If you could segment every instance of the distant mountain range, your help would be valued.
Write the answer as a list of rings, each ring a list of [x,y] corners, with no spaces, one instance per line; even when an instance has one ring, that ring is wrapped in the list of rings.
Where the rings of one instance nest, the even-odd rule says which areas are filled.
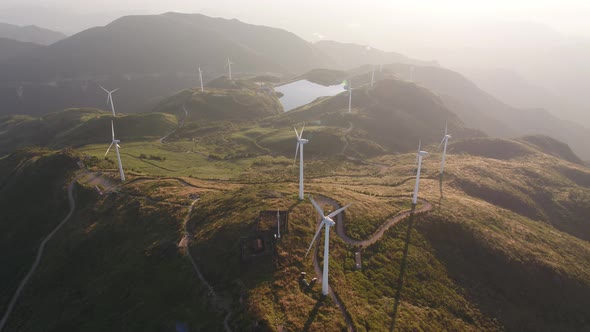
[[[0,61],[21,55],[31,51],[35,49],[41,48],[42,46],[38,44],[26,42],[23,42],[11,39],[5,38],[0,38]]]
[[[401,54],[393,52],[387,52],[365,45],[361,45],[350,43],[342,43],[334,41],[323,40],[315,43],[314,46],[321,51],[331,59],[329,66],[336,69],[348,69],[356,67],[363,64],[371,64],[376,65],[396,63],[408,64],[424,66],[438,66],[437,62],[429,62],[413,59]]]
[[[0,23],[0,38],[5,38],[12,39],[17,41],[40,44],[41,45],[49,45],[63,39],[67,38],[66,34],[42,28],[32,25],[23,27],[15,25],[3,23]],[[4,51],[3,47],[1,51]]]
[[[557,117],[544,109],[516,108],[506,104],[481,89],[474,83],[459,73],[439,67],[414,67],[413,72],[413,78],[416,83],[424,86],[439,94],[446,105],[464,121],[467,126],[480,129],[492,136],[509,138],[530,135],[541,134],[553,137],[565,142],[581,157],[586,160],[590,159],[590,155],[585,144],[590,138],[590,129],[575,123]],[[406,65],[392,65],[386,67],[399,76],[409,79],[410,68]]]
[[[590,127],[590,106],[578,103],[572,98],[567,98],[536,84],[531,83],[518,73],[514,71],[506,69],[462,69],[458,71],[463,73],[480,87],[505,103],[518,108],[545,108],[554,115],[558,117],[577,122],[587,127]]]
[[[92,28],[45,47],[12,47],[17,55],[0,59],[0,114],[20,113],[38,115],[73,107],[106,107],[100,85],[110,88],[120,88],[115,97],[118,112],[129,113],[151,110],[162,99],[197,84],[197,67],[202,67],[206,82],[227,72],[226,63],[229,57],[234,63],[232,70],[235,77],[269,74],[287,80],[314,69],[323,68],[345,70],[362,66],[388,64],[384,67],[392,71],[395,76],[414,81],[439,94],[447,107],[461,118],[468,127],[480,129],[493,136],[506,137],[540,134],[548,135],[566,142],[584,159],[590,159],[583,142],[590,138],[590,130],[574,123],[562,120],[547,111],[539,109],[517,109],[498,100],[458,73],[439,67],[437,63],[418,61],[397,53],[381,51],[367,46],[326,41],[311,43],[285,30],[196,14],[167,13],[160,15],[125,16],[106,26]],[[359,71],[350,70],[346,75],[358,75],[371,70],[368,66]]]
[[[285,30],[248,24],[239,21],[208,17],[200,14],[167,13],[160,15],[130,16],[123,17],[106,26],[91,28],[45,48],[40,48],[19,56],[0,61],[0,100],[4,101],[0,113],[23,113],[36,115],[72,107],[104,107],[102,94],[96,83],[121,88],[117,95],[117,104],[123,112],[134,112],[147,109],[152,100],[167,96],[197,83],[197,67],[201,67],[207,81],[227,72],[226,64],[228,56],[233,62],[232,70],[235,77],[257,74],[271,74],[288,78],[315,68],[358,66],[367,62],[389,61],[407,63],[420,63],[398,54],[372,50],[366,59],[359,55],[364,46],[326,42],[312,44]],[[24,97],[20,100],[14,90],[23,85]],[[91,89],[84,89],[89,81]]]

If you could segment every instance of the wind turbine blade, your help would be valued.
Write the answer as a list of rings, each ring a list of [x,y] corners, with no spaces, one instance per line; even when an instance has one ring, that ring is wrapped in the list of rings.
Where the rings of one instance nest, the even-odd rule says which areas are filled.
[[[445,124],[445,137],[448,133],[447,131],[448,127],[448,120]]]
[[[118,89],[113,90],[110,92],[111,94],[117,92],[119,89],[120,91],[120,88],[116,88]]]
[[[298,151],[299,149],[299,145],[300,145],[298,141],[296,144],[296,150],[294,159],[294,163],[296,162],[297,158]]]
[[[316,203],[314,199],[311,196],[309,197],[311,202],[319,214],[323,217],[326,215],[324,213],[320,206]]]
[[[107,93],[109,93],[109,91],[103,87],[101,85],[100,88]]]
[[[316,240],[321,230],[324,225],[324,222],[322,221],[317,231],[314,236],[313,240],[312,240],[308,249],[306,252],[305,256],[306,258],[308,254]]]
[[[105,154],[106,157],[111,148],[114,143],[113,141],[109,146]]]
[[[300,137],[301,139],[305,126],[304,124],[300,133]]]
[[[299,140],[301,138],[299,133],[298,132],[295,127],[293,127],[297,137]]]
[[[118,143],[116,144],[117,148],[121,149],[121,147]]]
[[[440,148],[444,142],[446,138],[446,136],[444,137],[443,138],[440,143],[435,150],[434,153],[438,152]]]
[[[113,142],[115,140],[114,125],[113,121],[111,121],[112,129],[112,138]]]
[[[340,213],[346,209],[353,204],[349,204],[339,209],[334,211],[327,216],[328,218],[332,218]]]

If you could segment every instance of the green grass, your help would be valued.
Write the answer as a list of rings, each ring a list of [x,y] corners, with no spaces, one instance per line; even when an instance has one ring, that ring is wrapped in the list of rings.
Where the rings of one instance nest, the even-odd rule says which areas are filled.
[[[341,299],[357,331],[389,330],[397,307],[395,331],[584,330],[590,323],[585,310],[590,304],[590,223],[590,169],[574,163],[563,146],[550,140],[459,139],[471,135],[456,118],[449,122],[454,135],[441,188],[438,177],[441,154],[434,151],[439,138],[436,130],[448,114],[435,96],[416,85],[390,80],[371,89],[358,89],[359,107],[351,114],[343,113],[344,95],[320,100],[294,112],[254,121],[227,122],[206,113],[227,102],[241,110],[254,97],[249,84],[240,94],[213,90],[204,95],[187,90],[162,104],[162,112],[177,114],[186,98],[192,106],[188,121],[162,144],[152,132],[169,133],[179,125],[174,115],[159,113],[134,116],[150,130],[133,129],[133,116],[116,118],[121,134],[122,158],[129,180],[114,193],[100,198],[92,189],[96,183],[104,190],[118,184],[114,151],[105,160],[104,153],[109,143],[108,129],[101,141],[86,143],[76,153],[30,149],[0,158],[0,222],[3,252],[12,254],[3,259],[1,299],[5,303],[31,260],[37,242],[59,219],[66,209],[64,187],[79,155],[90,155],[85,161],[92,171],[106,173],[91,182],[85,177],[76,189],[80,210],[50,245],[37,274],[18,306],[9,328],[13,330],[139,330],[173,330],[176,322],[186,322],[192,330],[219,330],[222,317],[213,307],[183,253],[175,246],[183,235],[183,216],[196,194],[200,197],[190,218],[191,250],[208,281],[233,310],[230,324],[234,330],[250,330],[256,324],[260,330],[344,330],[347,324],[332,300],[319,298],[319,284],[312,290],[301,289],[297,281],[301,270],[314,278],[312,257],[304,254],[316,229],[317,214],[309,202],[297,200],[298,168],[293,163],[294,141],[293,123],[316,122],[306,127],[305,194],[329,196],[341,204],[354,203],[345,213],[345,229],[350,238],[366,239],[391,216],[408,209],[414,184],[414,153],[389,154],[385,151],[414,151],[418,135],[424,135],[423,148],[432,152],[423,162],[420,196],[434,203],[434,210],[391,227],[380,241],[362,250],[363,270],[354,269],[354,249],[332,232],[330,240],[330,283]],[[240,262],[240,238],[256,236],[255,222],[260,210],[289,210],[289,229],[276,244],[274,255]],[[36,119],[17,117],[2,120],[0,130],[44,122],[65,141],[76,133],[101,134],[110,116],[99,111],[78,110]],[[225,99],[207,111],[196,105],[208,97]],[[351,121],[355,128],[344,134]],[[349,146],[343,156],[341,150],[346,142]]]

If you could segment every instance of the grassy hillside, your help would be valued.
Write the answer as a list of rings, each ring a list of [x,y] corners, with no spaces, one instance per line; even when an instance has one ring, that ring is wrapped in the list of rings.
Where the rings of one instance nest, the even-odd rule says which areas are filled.
[[[190,263],[177,246],[182,236],[182,223],[192,201],[201,191],[196,188],[185,188],[176,181],[157,181],[137,182],[101,197],[91,188],[96,183],[104,189],[109,187],[109,179],[91,176],[82,179],[76,189],[76,195],[79,207],[73,218],[47,247],[46,254],[31,284],[27,287],[8,324],[7,330],[34,331],[42,327],[47,331],[79,330],[92,331],[112,330],[117,331],[173,331],[184,326],[191,330],[221,330],[223,317],[215,308],[208,297],[205,289],[199,282]]]
[[[343,330],[347,324],[340,309],[330,298],[320,298],[318,284],[312,290],[300,287],[298,280],[301,271],[307,272],[309,281],[314,275],[312,256],[303,257],[315,230],[316,214],[309,201],[297,201],[296,171],[285,157],[260,156],[239,161],[206,159],[169,148],[166,161],[146,160],[153,164],[194,166],[195,177],[212,178],[231,173],[224,181],[206,181],[185,177],[182,183],[172,177],[183,173],[163,169],[157,178],[147,167],[143,173],[129,171],[129,183],[118,187],[112,161],[92,160],[91,171],[103,171],[107,176],[94,173],[82,179],[76,190],[79,207],[73,219],[51,244],[33,283],[27,288],[9,324],[10,328],[27,331],[43,325],[48,330],[172,330],[178,322],[194,330],[220,330],[226,308],[231,312],[227,322],[233,330],[326,330]],[[355,269],[354,253],[360,249],[347,244],[333,231],[330,240],[330,282],[356,330],[443,330],[496,331],[583,330],[588,323],[584,310],[590,303],[590,250],[587,217],[590,200],[590,170],[550,155],[528,142],[478,138],[454,142],[449,151],[442,188],[436,175],[441,153],[431,153],[424,161],[420,195],[435,205],[433,210],[395,224],[375,243],[361,250],[362,270]],[[325,157],[306,161],[306,192],[320,199],[322,194],[342,204],[355,203],[344,213],[345,234],[354,239],[367,239],[389,218],[408,209],[413,185],[414,153],[381,156],[367,162]],[[279,241],[263,236],[268,255],[240,257],[260,234],[255,223],[261,210],[289,210],[288,225]],[[183,237],[183,220],[196,196],[200,197],[188,219],[190,250],[204,276],[216,293],[214,301],[192,270],[183,249],[175,247]],[[273,128],[243,127],[228,135],[240,135],[245,139],[275,132]],[[18,160],[8,156],[0,161],[8,170],[17,167]],[[35,185],[15,177],[13,186],[28,188]],[[108,194],[100,197],[91,189],[95,183]],[[232,164],[243,168],[231,174]],[[57,189],[54,194],[64,196],[63,189]]]
[[[0,152],[5,153],[27,146],[42,146],[54,148],[59,148],[69,146],[77,147],[93,143],[110,143],[112,113],[94,109],[71,109],[50,114],[37,118],[25,116],[9,116],[0,118]],[[133,141],[159,138],[171,132],[177,125],[176,117],[168,114],[154,113],[147,114],[120,115],[114,120],[116,138],[125,141]]]
[[[154,110],[158,112],[181,114],[184,118],[183,107],[188,111],[187,127],[190,131],[188,122],[195,122],[199,123],[217,121],[238,122],[255,120],[282,113],[283,109],[274,93],[265,91],[262,87],[251,81],[238,80],[231,80],[221,77],[208,84],[204,92],[197,90],[185,90],[163,101]]]
[[[452,144],[450,150],[453,153],[472,151],[480,152],[471,154],[472,165],[458,166],[457,173],[448,173],[446,176],[452,179],[451,185],[455,186],[471,196],[478,197],[496,205],[528,217],[533,220],[547,223],[559,230],[587,241],[590,240],[590,226],[585,215],[588,211],[590,197],[587,191],[590,178],[590,173],[585,167],[553,157],[520,142],[496,139],[494,140],[473,140]]]
[[[0,264],[4,267],[0,272],[0,311],[3,312],[19,281],[28,271],[33,261],[34,255],[41,240],[66,216],[68,209],[68,205],[65,187],[65,183],[77,168],[75,154],[69,151],[57,153],[44,150],[28,149],[13,153],[0,160]]]
[[[353,90],[352,107],[352,112],[348,113],[348,98],[347,93],[342,93],[333,97],[322,98],[314,102],[269,120],[274,126],[286,126],[299,123],[319,123],[323,126],[337,127],[345,130],[352,127],[348,136],[352,143],[361,146],[355,150],[364,155],[374,155],[384,150],[391,152],[409,151],[415,149],[420,138],[424,143],[433,143],[440,140],[444,131],[444,124],[448,121],[450,132],[459,137],[464,137],[478,134],[472,131],[464,129],[461,120],[444,106],[440,99],[426,89],[411,83],[392,79],[377,81],[374,87],[363,86]]]

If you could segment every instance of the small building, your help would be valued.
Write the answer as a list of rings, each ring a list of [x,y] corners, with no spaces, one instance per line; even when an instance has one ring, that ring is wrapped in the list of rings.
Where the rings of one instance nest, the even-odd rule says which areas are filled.
[[[281,236],[284,234],[288,233],[288,211],[266,210],[268,211],[261,211],[257,219],[256,226],[256,232],[272,232],[272,234],[279,234],[278,230],[280,224],[280,232]]]
[[[272,211],[261,211],[256,220],[252,234],[249,236],[244,236],[240,238],[240,256],[242,261],[245,262],[262,257],[271,256],[274,254],[274,246],[278,238],[278,232],[279,228],[281,237],[288,233],[288,211],[278,211],[278,218],[277,215],[277,210]]]
[[[355,267],[358,271],[359,270],[362,268],[361,253],[360,251],[356,251],[354,255],[355,257]]]

